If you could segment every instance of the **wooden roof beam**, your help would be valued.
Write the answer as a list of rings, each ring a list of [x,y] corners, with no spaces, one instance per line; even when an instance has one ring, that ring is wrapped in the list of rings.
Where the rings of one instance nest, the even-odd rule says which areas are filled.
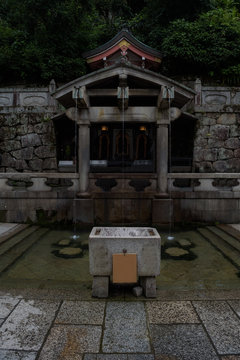
[[[129,96],[142,96],[146,97],[157,96],[159,95],[159,90],[155,89],[133,89],[129,88]],[[97,96],[95,97],[102,96],[117,96],[117,89],[89,89],[87,90],[88,96]]]

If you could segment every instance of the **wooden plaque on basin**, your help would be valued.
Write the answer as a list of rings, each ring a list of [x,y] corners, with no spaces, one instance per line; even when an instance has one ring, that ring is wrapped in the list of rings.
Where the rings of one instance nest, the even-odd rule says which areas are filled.
[[[113,254],[113,283],[136,283],[137,281],[137,255],[135,254],[121,253],[119,254]]]

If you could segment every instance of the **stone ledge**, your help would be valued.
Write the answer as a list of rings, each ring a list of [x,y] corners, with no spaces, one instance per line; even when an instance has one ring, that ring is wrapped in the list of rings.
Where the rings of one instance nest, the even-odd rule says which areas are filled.
[[[233,199],[233,198],[237,199],[239,197],[240,199],[240,192],[238,196],[236,196],[237,192],[235,193],[231,191],[218,191],[216,188],[216,191],[205,191],[191,192],[187,191],[183,192],[181,191],[177,192],[177,191],[172,192],[172,198],[175,199]]]
[[[17,172],[11,173],[13,172],[3,172],[5,173],[0,173],[0,179],[8,179],[16,177],[23,177],[36,178],[70,178],[77,179],[79,178],[79,174],[73,173],[69,173],[49,172],[29,172],[23,173]]]
[[[93,192],[92,194],[92,198],[97,199],[140,199],[138,200],[145,199],[152,199],[155,197],[156,193],[157,192],[143,192],[145,191],[139,192],[124,192],[118,191],[120,192],[100,192],[102,193],[97,192]]]
[[[218,178],[222,179],[222,178],[226,179],[233,178],[240,178],[240,173],[168,173],[167,177],[169,178],[167,179],[183,179],[181,178],[188,179],[214,179]]]

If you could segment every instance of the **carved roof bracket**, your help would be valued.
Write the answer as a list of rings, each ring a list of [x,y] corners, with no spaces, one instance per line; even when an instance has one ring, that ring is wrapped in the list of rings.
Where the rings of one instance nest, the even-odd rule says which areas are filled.
[[[174,86],[161,86],[161,90],[159,96],[158,95],[158,100],[157,105],[159,109],[165,109],[169,108],[174,99],[175,95],[174,90]]]
[[[86,90],[86,86],[82,86],[78,88],[76,87],[74,87],[72,93],[72,97],[75,102],[76,103],[78,108],[88,108],[89,106],[89,98]]]

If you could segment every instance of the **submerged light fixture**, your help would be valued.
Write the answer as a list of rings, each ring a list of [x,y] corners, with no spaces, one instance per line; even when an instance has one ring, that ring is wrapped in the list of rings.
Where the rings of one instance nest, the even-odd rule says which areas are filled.
[[[75,234],[70,237],[72,240],[76,240],[80,238],[80,235]]]

